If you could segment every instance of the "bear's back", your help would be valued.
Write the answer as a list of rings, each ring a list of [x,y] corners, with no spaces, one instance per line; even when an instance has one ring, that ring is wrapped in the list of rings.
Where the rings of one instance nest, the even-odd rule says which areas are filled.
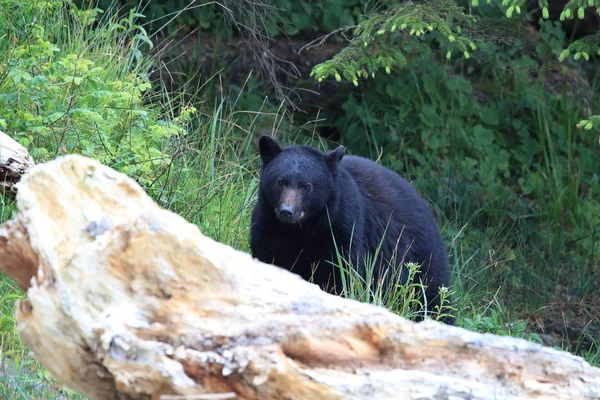
[[[359,188],[364,202],[367,208],[365,224],[371,227],[366,230],[377,234],[371,238],[371,248],[374,240],[379,241],[381,232],[385,230],[386,241],[391,245],[401,237],[401,242],[411,242],[411,248],[417,253],[434,255],[444,257],[445,247],[433,214],[426,202],[420,196],[412,184],[398,174],[374,161],[356,156],[345,156],[340,163],[340,167],[349,174]]]
[[[347,172],[358,185],[363,195],[378,203],[382,203],[390,207],[395,210],[402,210],[404,215],[408,211],[402,207],[403,203],[421,208],[425,205],[415,189],[408,181],[395,172],[387,168],[372,160],[356,156],[345,156],[340,163],[340,167]]]

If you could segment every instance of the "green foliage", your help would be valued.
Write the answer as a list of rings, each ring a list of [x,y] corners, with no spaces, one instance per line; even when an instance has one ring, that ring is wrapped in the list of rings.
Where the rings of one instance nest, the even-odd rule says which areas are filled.
[[[562,51],[559,57],[559,61],[563,61],[573,53],[573,60],[578,61],[582,56],[586,61],[590,61],[590,54],[595,54],[600,57],[600,33],[595,33],[597,34],[587,36],[575,41],[569,45],[566,49]],[[586,119],[580,120],[576,127],[582,128],[589,131],[593,129],[600,132],[600,115],[592,115]],[[580,18],[583,18],[583,12],[582,10]],[[573,1],[566,5],[568,7]],[[563,15],[561,15],[561,19],[563,19]],[[583,7],[578,9],[583,10]],[[600,7],[597,11],[600,12]]]
[[[566,5],[560,16],[560,20],[563,21],[567,19],[571,19],[575,18],[575,14],[579,19],[585,19],[585,12],[586,8],[594,7],[599,14],[600,12],[600,0],[570,0]]]
[[[6,34],[0,42],[0,51],[5,55],[0,65],[1,128],[26,147],[37,161],[42,161],[67,153],[77,153],[90,156],[135,178],[147,188],[170,163],[169,138],[186,133],[178,126],[194,109],[186,109],[179,117],[168,120],[157,110],[143,106],[150,96],[149,64],[142,55],[143,46],[151,44],[144,29],[135,22],[141,15],[131,10],[126,18],[109,20],[101,30],[92,27],[102,11],[95,9],[80,10],[68,1],[50,2],[16,2],[9,0],[0,0],[0,26]]]
[[[410,2],[401,4],[394,8],[376,12],[364,19],[354,31],[355,37],[348,46],[332,59],[316,66],[311,75],[320,81],[332,75],[339,81],[343,77],[357,85],[357,77],[373,77],[375,72],[380,69],[385,69],[388,74],[392,66],[402,67],[407,62],[402,49],[412,37],[438,33],[435,38],[442,39],[439,44],[446,50],[446,56],[449,60],[453,50],[460,52],[468,59],[471,51],[476,50],[472,30],[462,35],[463,29],[476,23],[475,17],[465,12],[464,8],[457,6],[454,0],[442,1],[426,1],[415,4]],[[598,39],[592,35],[572,43],[561,55],[561,60],[574,51],[576,60],[582,56],[587,60],[591,51],[598,52]],[[600,7],[600,0],[570,0],[559,18],[563,20],[573,18],[576,10],[577,17],[583,20],[586,7]],[[506,17],[511,18],[515,12],[521,14],[521,7],[526,8],[526,0],[503,0],[501,5],[506,6]],[[540,0],[539,4],[544,18],[549,18],[548,5],[547,0]],[[480,5],[478,0],[472,0],[471,4],[476,7]]]
[[[250,223],[250,212],[255,201],[258,180],[256,168],[250,168],[257,160],[251,141],[253,132],[261,126],[261,109],[248,113],[240,110],[232,98],[224,98],[211,115],[197,115],[191,118],[186,128],[190,132],[182,146],[185,150],[171,169],[162,189],[154,197],[161,206],[178,214],[199,227],[202,232],[216,240],[246,252],[249,248],[248,238]]]
[[[403,68],[407,63],[407,58],[411,57],[410,48],[415,41],[428,39],[424,35],[433,37],[428,42],[433,49],[435,41],[440,51],[445,52],[447,59],[451,59],[453,51],[461,54],[467,60],[476,49],[478,23],[474,16],[467,13],[452,0],[445,1],[426,1],[419,3],[406,2],[389,9],[378,10],[362,21],[354,31],[355,36],[350,43],[331,59],[316,65],[310,75],[319,82],[332,76],[338,81],[344,79],[358,86],[360,78],[374,78],[377,71],[382,70],[389,74],[393,68]],[[590,54],[600,54],[600,33],[582,38],[572,43],[560,53],[559,59],[562,61],[572,53],[575,61],[582,57],[586,60],[590,60]],[[594,7],[600,11],[600,0],[569,0],[559,19],[584,18],[586,8]],[[515,13],[520,15],[527,4],[526,0],[502,0],[502,6],[506,7],[505,16],[510,19]],[[549,17],[547,0],[539,0],[539,4],[544,19]],[[589,119],[578,124],[591,129],[594,125]],[[479,0],[472,0],[471,5],[480,6]]]
[[[424,2],[420,4],[404,3],[362,21],[354,31],[355,37],[352,42],[333,58],[314,67],[311,75],[320,82],[332,75],[337,81],[341,81],[342,77],[357,86],[359,77],[374,77],[377,70],[384,69],[388,75],[394,67],[403,67],[407,61],[407,42],[417,41],[426,34],[432,34],[446,52],[446,57],[450,58],[453,51],[458,51],[466,58],[470,58],[470,51],[475,50],[476,46],[473,41],[461,34],[462,27],[474,22],[474,18],[464,13],[463,9],[450,0]]]
[[[596,116],[592,116],[585,120],[581,120],[578,124],[577,126],[580,127],[584,128],[586,130],[596,129],[600,129],[600,115],[594,115]]]
[[[572,43],[564,50],[560,53],[559,60],[563,61],[572,54],[573,56],[573,60],[578,61],[582,56],[586,61],[590,61],[590,54],[595,54],[600,56],[600,33],[598,33],[593,35],[589,35],[581,39],[577,40]]]
[[[507,310],[503,310],[498,304],[494,304],[498,307],[496,308],[489,307],[486,311],[477,310],[472,316],[464,317],[462,321],[463,326],[467,329],[482,333],[489,333],[498,335],[511,336],[528,340],[541,344],[542,341],[539,335],[528,331],[528,325],[526,320],[523,320],[511,322],[508,317]]]
[[[600,56],[600,33],[586,36],[569,44],[567,48],[560,53],[559,58],[561,62],[571,55],[576,62],[582,57],[587,61],[590,61],[590,54],[595,54]],[[570,0],[565,5],[564,10],[561,12],[560,19],[562,21],[575,18],[584,19],[587,8],[594,8],[597,13],[600,13],[600,0]],[[520,6],[525,6],[526,0],[503,0],[502,4],[508,7],[506,13],[507,18],[511,18],[514,10],[520,15]],[[588,119],[582,120],[576,125],[587,130],[595,129],[600,131],[599,116],[590,116]],[[544,19],[549,19],[548,0],[539,0],[539,5],[542,10],[542,15]],[[472,4],[477,5],[478,2],[474,0]]]
[[[29,358],[22,358],[17,355],[0,360],[0,398],[5,399],[21,399],[25,400],[32,399],[57,400],[82,400],[86,398],[72,390],[60,387],[47,370],[41,369],[33,359]]]

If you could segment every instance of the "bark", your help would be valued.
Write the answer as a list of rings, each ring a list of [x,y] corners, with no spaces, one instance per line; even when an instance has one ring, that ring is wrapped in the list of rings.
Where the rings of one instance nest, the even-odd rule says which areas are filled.
[[[472,332],[430,321],[415,324],[381,308],[327,294],[290,272],[253,260],[250,256],[204,236],[197,227],[154,203],[134,181],[90,159],[70,155],[36,167],[22,178],[17,196],[18,214],[0,229],[0,268],[27,290],[28,300],[19,302],[15,313],[20,335],[46,368],[61,381],[94,399],[229,398],[241,399],[535,399],[548,398],[597,399],[600,395],[600,371],[576,356],[519,339]]]
[[[8,197],[14,198],[16,191],[16,184],[27,170],[35,165],[33,160],[25,148],[0,130],[0,192]]]

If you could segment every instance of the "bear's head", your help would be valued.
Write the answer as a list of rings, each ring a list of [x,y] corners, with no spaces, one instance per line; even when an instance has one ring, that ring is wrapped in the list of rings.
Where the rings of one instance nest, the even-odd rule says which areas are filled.
[[[259,151],[262,161],[262,171],[260,181],[260,189],[262,196],[270,203],[277,218],[281,222],[287,224],[300,224],[309,220],[318,213],[323,211],[335,192],[335,180],[337,176],[339,164],[344,155],[344,146],[339,146],[334,150],[326,152],[307,146],[293,146],[282,149],[274,139],[267,135],[262,135],[259,141]]]

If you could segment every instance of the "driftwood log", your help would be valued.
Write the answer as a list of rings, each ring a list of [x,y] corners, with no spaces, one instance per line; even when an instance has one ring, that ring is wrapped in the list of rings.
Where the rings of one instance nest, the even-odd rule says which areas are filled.
[[[133,180],[96,162],[79,156],[67,156],[35,167],[22,177],[17,195],[18,215],[0,228],[0,268],[27,291],[28,299],[17,304],[16,312],[19,334],[45,367],[61,381],[94,399],[527,399],[600,399],[600,371],[576,356],[519,339],[476,333],[430,321],[415,324],[381,308],[327,294],[290,272],[253,260],[250,256],[204,236],[197,227],[154,203]]]
[[[10,198],[14,198],[16,191],[16,184],[27,170],[35,165],[33,158],[29,154],[26,148],[21,145],[5,133],[0,130],[0,193]]]

